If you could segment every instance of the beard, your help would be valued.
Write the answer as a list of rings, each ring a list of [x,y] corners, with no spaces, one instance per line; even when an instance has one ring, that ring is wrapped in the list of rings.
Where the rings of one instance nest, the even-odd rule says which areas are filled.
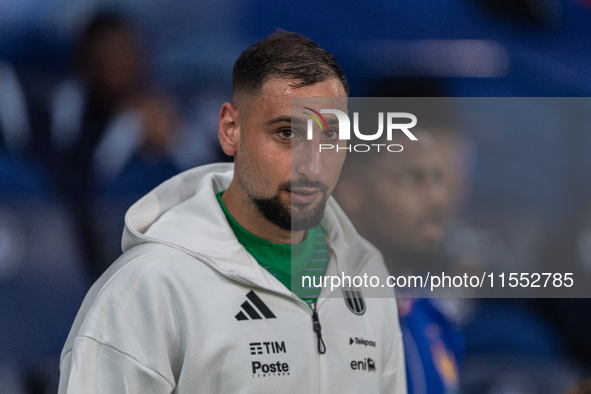
[[[304,179],[301,179],[293,182],[288,181],[281,184],[278,189],[278,193],[274,196],[269,198],[253,198],[253,202],[261,214],[269,221],[284,230],[293,231],[307,230],[317,226],[322,220],[328,197],[328,189],[327,185],[321,182],[315,182]],[[294,204],[291,200],[287,206],[282,201],[280,197],[281,191],[291,190],[293,186],[295,188],[301,187],[314,188],[319,189],[322,196],[322,200],[313,206],[298,204]]]

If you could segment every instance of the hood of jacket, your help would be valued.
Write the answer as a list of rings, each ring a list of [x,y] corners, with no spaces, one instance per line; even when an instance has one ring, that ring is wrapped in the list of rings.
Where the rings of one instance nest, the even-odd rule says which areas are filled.
[[[122,239],[123,252],[137,245],[147,243],[159,243],[185,252],[207,264],[229,278],[248,283],[289,295],[290,291],[259,265],[256,261],[237,240],[216,198],[217,193],[228,188],[233,177],[233,163],[217,163],[194,168],[177,175],[157,187],[133,205],[128,211],[125,217],[125,226]],[[335,264],[329,264],[326,275],[355,274],[371,254],[378,253],[373,246],[359,236],[351,223],[334,199],[329,197],[321,225],[327,232]]]

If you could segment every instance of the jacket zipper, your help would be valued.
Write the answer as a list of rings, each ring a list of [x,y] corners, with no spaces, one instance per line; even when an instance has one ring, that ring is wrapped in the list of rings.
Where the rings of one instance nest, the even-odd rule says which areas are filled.
[[[316,308],[316,303],[313,304],[312,313],[313,329],[316,334],[318,343],[318,352],[321,354],[325,354],[326,350],[326,347],[324,342],[322,338],[322,331],[321,333],[322,328],[320,323],[319,321],[318,314]]]
[[[318,393],[320,394],[322,391],[322,375],[321,370],[322,356],[326,351],[326,347],[322,338],[321,327],[317,311],[317,303],[312,303],[312,315],[313,329],[316,334],[317,338],[317,344],[318,354],[317,358],[318,362]]]

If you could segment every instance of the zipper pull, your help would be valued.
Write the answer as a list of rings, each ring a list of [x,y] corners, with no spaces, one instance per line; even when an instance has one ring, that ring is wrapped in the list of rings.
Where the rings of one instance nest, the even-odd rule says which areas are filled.
[[[316,333],[318,340],[318,350],[320,354],[324,354],[326,351],[326,347],[322,338],[321,327],[316,309],[316,307],[314,304],[312,317],[313,323],[313,329]]]

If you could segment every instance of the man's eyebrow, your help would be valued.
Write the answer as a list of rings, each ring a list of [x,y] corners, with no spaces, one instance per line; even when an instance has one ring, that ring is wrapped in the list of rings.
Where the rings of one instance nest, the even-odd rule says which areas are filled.
[[[299,117],[279,116],[279,117],[274,118],[269,121],[268,122],[269,125],[277,123],[281,123],[285,122],[290,123],[301,124],[301,125],[305,124],[305,120],[304,119]],[[327,119],[325,119],[327,123],[328,124],[338,124],[338,119],[336,118],[331,117]]]
[[[269,126],[270,125],[272,124],[285,122],[290,123],[304,124],[305,123],[303,119],[299,118],[293,118],[289,116],[279,116],[268,121]]]

